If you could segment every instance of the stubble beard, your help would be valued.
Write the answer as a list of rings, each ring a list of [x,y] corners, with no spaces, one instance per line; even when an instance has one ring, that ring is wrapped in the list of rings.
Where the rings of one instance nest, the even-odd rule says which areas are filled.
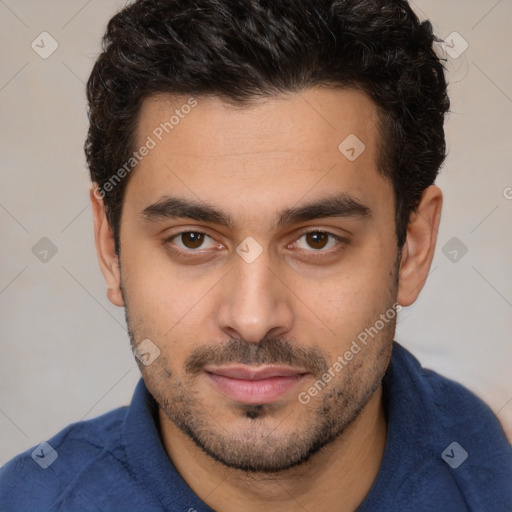
[[[222,424],[222,418],[213,418],[209,412],[207,403],[202,403],[195,390],[196,376],[201,372],[190,369],[186,379],[181,379],[171,372],[166,357],[162,355],[149,368],[139,364],[146,386],[165,416],[185,434],[208,456],[227,467],[248,472],[272,473],[287,470],[304,464],[323,448],[341,436],[358,417],[380,386],[390,359],[396,321],[393,320],[345,367],[332,380],[308,405],[302,405],[296,398],[291,413],[277,409],[274,404],[238,404],[233,408],[237,415],[240,427],[235,431]],[[211,354],[216,360],[241,362],[245,364],[281,363],[287,360],[300,361],[308,355],[297,353],[297,347],[279,338],[269,338],[256,345],[239,339],[228,342],[222,349],[207,347],[202,354]],[[311,357],[315,358],[315,379],[320,378],[329,365],[317,351],[311,351]],[[132,347],[143,338],[133,330],[126,306],[126,315]],[[209,358],[200,358],[196,370]],[[276,424],[276,416],[283,417],[284,412],[284,418]],[[194,357],[189,357],[188,362],[194,361]]]

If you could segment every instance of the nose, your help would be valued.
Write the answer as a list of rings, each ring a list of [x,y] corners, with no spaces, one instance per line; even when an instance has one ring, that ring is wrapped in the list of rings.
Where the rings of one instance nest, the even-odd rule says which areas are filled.
[[[291,330],[293,323],[293,314],[291,303],[290,291],[278,276],[276,269],[272,269],[267,255],[264,251],[255,261],[249,263],[237,255],[234,258],[234,269],[225,277],[221,302],[217,310],[217,321],[219,328],[231,337],[241,338],[248,342],[256,343],[268,336],[278,336],[283,335]]]

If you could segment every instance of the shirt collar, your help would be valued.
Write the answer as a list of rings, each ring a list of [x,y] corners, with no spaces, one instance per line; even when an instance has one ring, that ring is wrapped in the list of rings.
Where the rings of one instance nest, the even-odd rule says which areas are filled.
[[[158,430],[158,407],[155,400],[148,391],[142,378],[137,385],[126,417],[123,426],[123,436],[128,462],[135,478],[166,510],[195,510],[199,512],[214,512],[192,490],[175,469],[165,450],[160,438]]]

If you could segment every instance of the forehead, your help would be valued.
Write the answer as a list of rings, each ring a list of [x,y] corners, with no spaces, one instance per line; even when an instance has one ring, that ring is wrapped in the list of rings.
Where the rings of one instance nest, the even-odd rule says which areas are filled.
[[[136,132],[137,148],[148,146],[152,147],[137,165],[128,183],[126,196],[142,210],[150,202],[166,195],[185,197],[239,212],[253,212],[256,216],[273,206],[277,211],[284,205],[295,204],[307,195],[309,200],[331,192],[346,193],[363,202],[368,202],[368,196],[375,198],[384,191],[388,196],[392,185],[377,172],[378,116],[376,107],[366,94],[358,90],[317,88],[283,96],[259,99],[248,105],[231,105],[217,97],[195,97],[171,95],[158,95],[147,98],[142,104]]]
[[[376,106],[364,92],[353,89],[312,88],[305,91],[274,97],[254,99],[248,104],[230,104],[215,96],[202,96],[193,98],[189,96],[165,94],[154,95],[145,99],[141,107],[137,129],[138,140],[151,133],[158,139],[171,134],[176,147],[185,141],[188,155],[209,156],[241,155],[250,151],[257,153],[292,152],[299,154],[318,151],[321,147],[331,148],[351,134],[359,134],[371,151],[378,124],[378,116]]]

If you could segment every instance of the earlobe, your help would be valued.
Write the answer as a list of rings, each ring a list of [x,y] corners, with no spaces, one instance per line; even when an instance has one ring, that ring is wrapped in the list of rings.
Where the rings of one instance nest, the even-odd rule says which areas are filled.
[[[398,303],[404,306],[408,306],[415,302],[428,276],[434,255],[442,207],[442,192],[437,186],[431,185],[423,193],[421,201],[416,211],[412,213],[408,227],[406,241],[402,250],[402,256],[399,274]]]
[[[107,297],[113,304],[121,307],[124,306],[124,302],[121,290],[121,277],[120,273],[119,260],[115,250],[114,236],[106,215],[104,201],[99,193],[97,185],[94,184],[90,191],[90,196],[93,214],[95,241],[99,265],[107,285]]]

